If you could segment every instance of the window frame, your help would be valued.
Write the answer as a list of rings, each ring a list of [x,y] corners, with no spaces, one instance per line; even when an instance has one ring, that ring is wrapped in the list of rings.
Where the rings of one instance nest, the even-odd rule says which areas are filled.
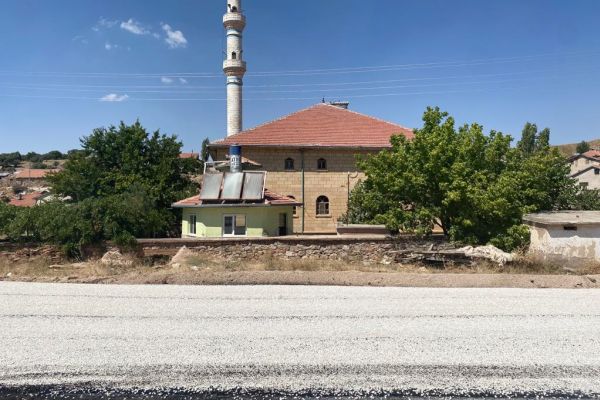
[[[224,214],[222,221],[222,237],[247,237],[248,228],[247,219],[247,214]],[[244,234],[236,234],[237,220],[238,216],[244,218]],[[227,218],[232,218],[232,234],[225,233],[225,226],[226,226],[225,222]]]
[[[316,202],[316,214],[314,214],[318,217],[327,217],[331,216],[331,203],[328,197],[329,196],[321,195],[317,197]],[[324,205],[326,213],[322,213],[320,212],[321,208],[319,206]]]
[[[324,158],[319,158],[317,161],[317,170],[320,171],[327,171],[327,160]],[[322,163],[323,165],[323,166],[321,165]]]
[[[294,171],[295,169],[295,161],[293,158],[289,157],[284,160],[284,170],[287,171]],[[291,168],[289,167],[288,166],[288,161],[291,162]]]
[[[197,215],[195,214],[190,214],[188,218],[188,234],[191,235],[196,236],[197,234]]]

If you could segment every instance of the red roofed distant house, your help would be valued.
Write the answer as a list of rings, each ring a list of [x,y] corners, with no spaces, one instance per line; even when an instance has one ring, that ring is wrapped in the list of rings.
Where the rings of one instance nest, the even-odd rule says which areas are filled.
[[[32,169],[27,168],[16,171],[10,178],[13,184],[26,185],[36,185],[43,186],[47,185],[46,180],[47,176],[52,173],[57,172],[57,170],[51,169]]]
[[[402,135],[410,139],[414,136],[411,129],[349,110],[347,103],[320,103],[276,120],[236,134],[210,144],[209,149],[213,160],[226,160],[230,145],[240,144],[244,156],[260,164],[268,172],[267,187],[301,203],[303,207],[297,207],[294,216],[294,230],[298,233],[336,233],[338,218],[347,211],[349,194],[358,181],[364,178],[364,174],[357,169],[356,155],[368,155],[390,147],[390,138],[394,135]]]
[[[14,206],[21,207],[33,207],[40,204],[43,201],[44,197],[48,196],[48,192],[31,192],[33,193],[18,194],[10,200],[9,204]]]
[[[600,189],[600,150],[593,149],[583,153],[574,155],[569,159],[571,166],[571,177],[576,179],[582,187],[593,189]]]
[[[200,155],[199,153],[191,152],[187,153],[181,153],[179,156],[180,159],[199,159]]]

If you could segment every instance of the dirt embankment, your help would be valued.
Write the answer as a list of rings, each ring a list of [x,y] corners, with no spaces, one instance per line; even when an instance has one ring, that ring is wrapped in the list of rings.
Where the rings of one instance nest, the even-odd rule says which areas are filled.
[[[408,265],[352,264],[336,261],[277,260],[268,258],[251,262],[215,260],[204,259],[200,254],[188,253],[180,254],[172,259],[139,260],[132,257],[111,253],[101,259],[76,263],[63,261],[59,263],[42,255],[18,260],[0,256],[0,280],[11,281],[128,284],[227,285],[310,285],[365,286],[429,287],[472,288],[504,287],[525,288],[600,288],[600,269],[594,266],[575,272],[566,272],[562,266],[539,264],[523,261],[501,267],[487,262],[469,266],[458,266],[450,265],[440,266]]]

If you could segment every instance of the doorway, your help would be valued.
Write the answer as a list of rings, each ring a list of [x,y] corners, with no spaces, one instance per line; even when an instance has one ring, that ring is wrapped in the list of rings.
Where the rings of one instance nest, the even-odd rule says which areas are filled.
[[[287,217],[287,213],[280,213],[279,216],[279,236],[287,236],[288,230],[288,226],[287,222],[288,218]]]

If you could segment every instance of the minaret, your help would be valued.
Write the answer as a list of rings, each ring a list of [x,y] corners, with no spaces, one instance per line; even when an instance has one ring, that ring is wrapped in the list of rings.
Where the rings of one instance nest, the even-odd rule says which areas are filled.
[[[242,33],[246,25],[246,21],[245,17],[242,13],[241,0],[227,0],[227,12],[223,18],[223,24],[226,29],[227,41],[227,55],[223,65],[223,70],[227,78],[227,136],[233,135],[242,131],[242,97],[243,77],[246,71],[246,64],[243,59]]]

